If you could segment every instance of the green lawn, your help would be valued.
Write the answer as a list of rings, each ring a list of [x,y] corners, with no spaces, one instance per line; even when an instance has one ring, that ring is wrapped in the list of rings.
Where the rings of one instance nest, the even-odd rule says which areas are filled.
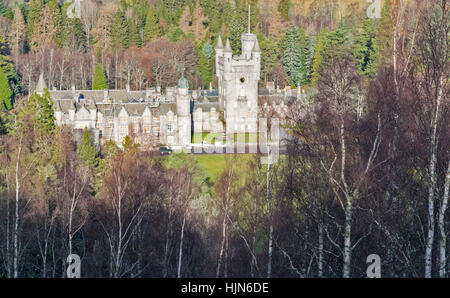
[[[225,158],[225,154],[216,154],[212,155],[194,155],[194,157],[198,162],[201,167],[205,170],[206,174],[210,177],[212,182],[215,182],[224,169],[226,165]],[[244,165],[249,159],[253,157],[253,154],[247,154],[243,155],[240,155],[240,162],[243,162],[240,166],[244,167]]]
[[[225,155],[221,154],[216,154],[214,155],[194,155],[195,159],[197,160],[199,164],[205,171],[212,181],[215,181],[225,167]]]

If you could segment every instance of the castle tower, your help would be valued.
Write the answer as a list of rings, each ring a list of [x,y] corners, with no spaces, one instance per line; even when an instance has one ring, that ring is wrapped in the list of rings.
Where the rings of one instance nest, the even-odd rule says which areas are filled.
[[[228,39],[224,48],[220,36],[216,48],[216,73],[218,80],[219,101],[225,117],[227,133],[242,132],[247,132],[256,133],[257,129],[258,95],[258,83],[260,78],[261,58],[261,52],[256,35],[251,33],[244,33],[241,38],[242,44],[242,55],[238,57],[233,55],[232,48]]]
[[[191,142],[191,122],[190,103],[189,92],[188,94],[189,84],[187,80],[183,75],[179,80],[177,85],[176,100],[177,115],[178,141],[178,145],[185,147],[190,146]]]

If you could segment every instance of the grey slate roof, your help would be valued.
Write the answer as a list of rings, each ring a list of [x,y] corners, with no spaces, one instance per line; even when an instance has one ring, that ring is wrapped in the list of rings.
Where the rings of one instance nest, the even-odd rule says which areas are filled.
[[[215,108],[218,112],[220,108],[220,104],[216,102],[214,103],[195,103],[194,106],[194,111],[195,111],[199,108],[201,108],[203,112],[206,112],[211,110],[211,108]]]
[[[170,110],[175,113],[177,112],[176,108],[176,104],[174,103],[162,103],[159,105],[159,109],[160,115],[166,115],[168,112]]]
[[[49,91],[52,99],[54,100],[61,99],[73,99],[75,95],[77,98],[93,100],[95,103],[104,102],[104,90],[78,90],[74,93],[70,90],[52,90],[54,91]],[[116,90],[108,90],[108,98],[113,102],[120,103],[124,103],[129,102],[133,99],[139,100],[140,98],[145,99],[146,95],[146,91],[136,91]]]

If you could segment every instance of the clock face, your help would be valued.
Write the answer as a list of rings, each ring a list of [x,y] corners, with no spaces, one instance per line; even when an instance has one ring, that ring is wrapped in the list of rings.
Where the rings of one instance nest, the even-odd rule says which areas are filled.
[[[242,77],[241,76],[240,81],[242,84],[245,83],[245,79],[246,78]]]

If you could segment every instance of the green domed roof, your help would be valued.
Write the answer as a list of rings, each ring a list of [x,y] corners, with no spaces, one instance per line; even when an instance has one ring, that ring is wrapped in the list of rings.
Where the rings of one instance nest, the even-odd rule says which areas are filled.
[[[183,76],[179,79],[177,86],[179,87],[177,88],[182,88],[187,89],[189,88],[189,84],[187,79]]]

